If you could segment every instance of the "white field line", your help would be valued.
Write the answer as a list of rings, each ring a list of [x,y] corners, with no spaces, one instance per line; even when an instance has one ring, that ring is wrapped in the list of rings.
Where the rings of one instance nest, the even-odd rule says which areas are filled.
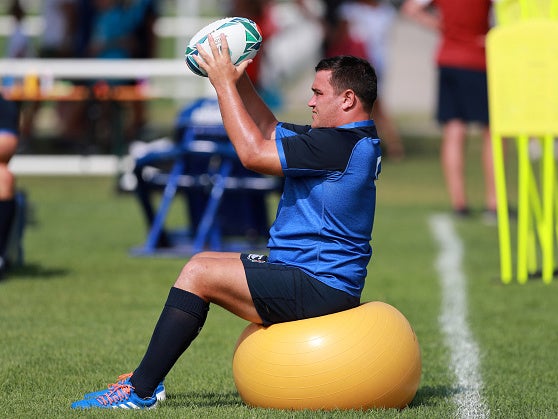
[[[436,264],[442,290],[442,305],[439,320],[446,344],[450,351],[450,358],[451,366],[456,378],[456,392],[453,397],[457,408],[457,418],[486,418],[490,417],[490,412],[482,399],[481,392],[483,384],[480,372],[479,353],[479,348],[468,326],[466,279],[462,267],[463,246],[461,241],[455,232],[454,225],[450,217],[446,215],[433,215],[429,221],[431,230],[439,245],[439,252]]]

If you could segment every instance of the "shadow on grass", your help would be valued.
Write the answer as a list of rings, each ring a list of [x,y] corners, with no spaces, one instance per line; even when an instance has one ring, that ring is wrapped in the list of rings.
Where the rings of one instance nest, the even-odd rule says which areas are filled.
[[[53,268],[51,267],[47,268],[42,266],[38,264],[25,264],[22,266],[11,267],[3,279],[3,280],[18,279],[47,279],[57,277],[62,277],[67,276],[71,273],[68,269],[62,268]]]
[[[451,397],[458,392],[458,389],[446,386],[437,386],[435,387],[429,386],[419,388],[414,398],[409,407],[428,406],[434,406],[439,405],[442,401],[447,399]]]
[[[179,393],[168,395],[165,401],[165,406],[177,407],[194,406],[202,408],[208,408],[217,407],[221,408],[230,407],[238,407],[244,405],[237,392],[231,392],[218,393],[212,392],[199,392]]]
[[[246,406],[242,401],[238,393],[234,392],[217,393],[213,392],[190,392],[188,393],[180,393],[168,395],[165,404],[176,408],[187,406],[195,406],[201,408],[208,408],[221,407],[219,408]],[[422,406],[436,406],[441,404],[460,390],[446,386],[438,386],[434,387],[428,386],[419,388],[413,400],[409,406],[410,408]]]

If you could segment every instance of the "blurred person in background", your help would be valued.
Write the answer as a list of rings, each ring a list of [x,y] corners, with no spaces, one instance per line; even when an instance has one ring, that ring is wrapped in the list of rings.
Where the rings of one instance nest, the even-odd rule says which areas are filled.
[[[16,210],[15,191],[15,178],[8,166],[10,160],[15,153],[18,145],[19,121],[19,108],[16,103],[6,100],[0,92],[0,278],[2,278],[8,268],[8,262],[6,258],[9,237],[11,232]]]
[[[93,24],[96,16],[96,9],[92,0],[77,0],[77,18],[76,16],[77,23],[74,34],[74,51],[73,55],[77,58],[87,58],[87,49],[90,42]]]
[[[146,15],[148,8],[152,5],[152,0],[136,0],[132,1],[114,0],[94,0],[95,13],[90,41],[88,47],[88,55],[92,58],[112,59],[133,58],[139,49],[135,43],[136,32],[142,23]]]
[[[31,40],[24,30],[23,23],[26,13],[19,0],[13,0],[11,5],[8,10],[13,19],[13,29],[8,39],[6,53],[6,58],[25,58],[34,56]]]
[[[72,58],[74,53],[73,45],[75,36],[77,15],[76,0],[43,0],[41,3],[42,7],[41,12],[44,21],[43,30],[38,43],[38,54],[39,58],[49,59]],[[35,117],[41,106],[41,100],[27,100],[26,105],[22,111],[23,119],[21,127],[20,138],[23,144],[30,141],[34,135],[34,125]],[[72,114],[78,104],[66,101],[56,103],[56,112],[61,125],[65,127],[67,123],[68,116]]]
[[[92,29],[89,43],[87,47],[87,57],[102,59],[119,59],[150,58],[154,53],[155,41],[153,31],[153,26],[156,15],[156,3],[152,0],[93,0],[95,16],[92,23]],[[145,106],[141,101],[136,100],[129,103],[121,103],[131,109],[131,123],[126,123],[126,137],[130,138],[138,134],[146,121]],[[101,112],[102,116],[99,122],[102,128],[99,133],[106,143],[113,137],[112,128],[113,112],[104,108],[115,104],[103,102]],[[93,90],[98,91],[116,86],[128,86],[132,88],[137,85],[138,80],[131,79],[118,79],[96,80]]]
[[[132,47],[132,58],[139,59],[152,59],[157,57],[158,48],[157,37],[155,33],[155,24],[160,14],[159,9],[159,0],[149,0],[147,4],[139,23],[134,32],[134,43]],[[148,121],[146,102],[142,100],[138,100],[131,103],[132,109],[132,116],[131,131],[128,137],[136,138],[141,136]],[[141,85],[145,80],[136,80],[136,85]]]
[[[42,0],[42,14],[44,21],[44,30],[42,34],[40,42],[39,55],[42,58],[68,58],[73,57],[74,53],[73,43],[74,43],[74,35],[76,30],[77,14],[76,0]]]
[[[479,123],[482,130],[482,165],[484,174],[485,200],[484,218],[488,221],[496,220],[496,199],[491,141],[489,129],[488,100],[486,69],[485,40],[490,24],[492,0],[406,0],[400,9],[405,16],[439,33],[441,38],[437,53],[436,61],[438,69],[438,100],[436,117],[442,128],[441,163],[454,214],[459,217],[467,217],[472,215],[466,191],[465,173],[465,148],[468,123]]]
[[[264,82],[262,74],[263,62],[266,58],[265,56],[266,52],[265,43],[280,31],[273,14],[273,8],[276,2],[273,0],[232,0],[228,14],[231,16],[238,16],[250,19],[258,25],[264,41],[259,50],[252,63],[247,69],[247,73],[258,92],[267,104],[274,109],[280,108],[282,101],[281,96],[276,86],[269,86]]]
[[[7,43],[6,54],[6,58],[17,59],[29,58],[34,56],[33,46],[30,37],[24,32],[23,22],[25,18],[26,14],[25,10],[22,5],[20,0],[13,0],[8,10],[13,19],[14,26]],[[33,115],[37,106],[36,104],[31,104],[22,114],[22,122],[21,131],[24,136],[28,137],[32,130]]]
[[[368,60],[374,66],[378,79],[379,90],[372,117],[377,124],[380,135],[385,142],[387,157],[396,160],[401,160],[404,156],[404,147],[398,130],[382,99],[385,82],[386,67],[388,59],[388,51],[390,43],[389,34],[398,12],[393,5],[386,0],[356,0],[343,2],[337,9],[339,26],[345,24],[351,38],[355,39],[364,46],[364,55],[358,55]],[[348,51],[344,54],[357,55]],[[342,51],[338,51],[333,55],[338,55]]]
[[[339,33],[344,29],[343,26],[346,26],[346,22],[340,22],[338,8],[347,0],[322,0],[322,4],[324,8],[322,20],[323,32],[324,34],[322,46],[322,55],[326,57],[335,56],[336,54],[329,52],[338,45],[339,39]],[[299,4],[304,2],[302,0],[298,0]]]

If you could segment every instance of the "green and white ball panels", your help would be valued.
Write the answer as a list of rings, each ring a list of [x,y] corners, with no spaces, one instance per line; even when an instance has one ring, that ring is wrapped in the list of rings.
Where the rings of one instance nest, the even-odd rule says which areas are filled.
[[[234,65],[239,65],[243,60],[251,59],[255,57],[261,45],[262,39],[261,33],[256,23],[249,19],[241,17],[228,17],[214,22],[204,27],[193,36],[188,44],[185,53],[185,60],[188,67],[193,73],[200,76],[207,77],[206,71],[200,68],[194,58],[198,53],[196,45],[199,44],[207,51],[211,54],[208,37],[211,33],[220,49],[220,34],[225,34],[228,43],[231,60]]]

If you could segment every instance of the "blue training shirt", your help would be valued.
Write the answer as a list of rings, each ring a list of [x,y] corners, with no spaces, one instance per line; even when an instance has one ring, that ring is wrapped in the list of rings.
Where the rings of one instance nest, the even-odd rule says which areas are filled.
[[[276,127],[276,142],[285,179],[284,189],[277,212],[277,217],[270,230],[268,262],[296,266],[325,284],[359,297],[363,288],[372,251],[370,243],[375,210],[376,194],[375,182],[381,169],[381,156],[380,143],[373,120],[348,124],[334,128],[312,128],[308,126],[280,123]]]

